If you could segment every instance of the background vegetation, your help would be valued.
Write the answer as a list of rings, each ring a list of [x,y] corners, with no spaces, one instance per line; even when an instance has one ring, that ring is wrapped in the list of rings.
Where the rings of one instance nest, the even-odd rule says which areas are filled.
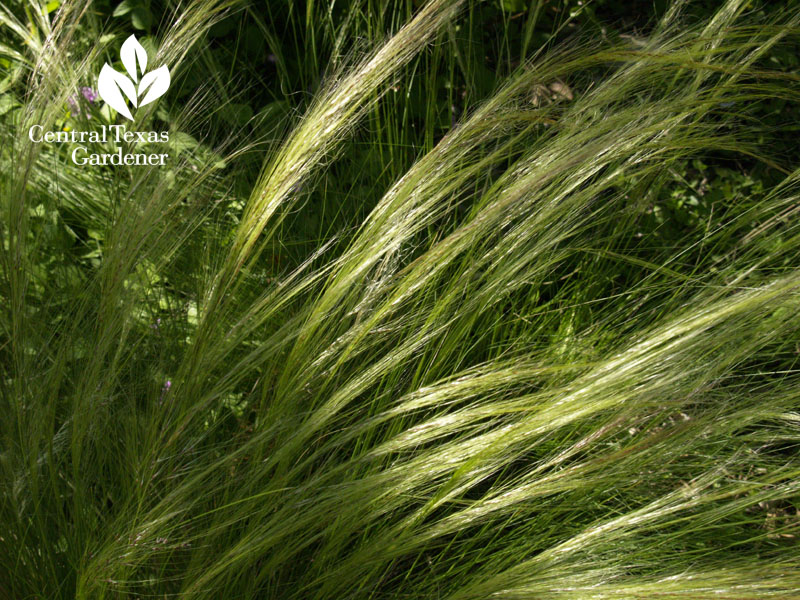
[[[0,598],[611,598],[795,598],[800,596],[800,386],[797,100],[799,3],[538,1],[332,2],[11,0],[0,7],[0,590]],[[119,68],[119,46],[135,32],[154,65],[169,64],[173,86],[158,103],[137,113],[136,129],[170,132],[166,167],[81,167],[70,162],[70,145],[30,143],[28,128],[90,130],[123,120],[90,94],[104,60]],[[97,143],[91,152],[113,152],[115,144]]]

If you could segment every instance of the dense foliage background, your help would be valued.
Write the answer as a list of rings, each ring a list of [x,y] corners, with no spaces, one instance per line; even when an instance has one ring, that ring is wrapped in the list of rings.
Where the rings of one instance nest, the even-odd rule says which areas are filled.
[[[401,2],[11,0],[0,6],[0,267],[0,598],[196,597],[201,598],[790,598],[800,596],[800,464],[798,160],[798,2],[539,1]],[[120,45],[135,33],[153,65],[169,64],[173,85],[156,104],[137,114],[136,129],[169,132],[167,167],[82,167],[71,162],[69,144],[30,144],[28,129],[87,130],[124,121],[93,94],[102,62],[118,67]]]
[[[346,150],[326,174],[324,190],[310,190],[300,211],[288,220],[284,243],[274,251],[273,261],[285,267],[297,264],[322,241],[365,218],[383,192],[467,113],[489,97],[526,58],[543,54],[560,44],[596,43],[639,45],[667,9],[669,2],[549,1],[528,3],[515,1],[469,3],[462,16],[436,35],[436,41],[412,61],[387,96],[365,119]],[[420,2],[335,2],[331,4],[312,2],[237,3],[215,21],[174,75],[170,95],[161,102],[153,127],[178,126],[179,132],[171,137],[173,152],[217,152],[220,156],[235,144],[251,143],[235,162],[236,196],[246,196],[258,176],[265,154],[278,143],[313,101],[329,75],[394,32],[413,15]],[[760,97],[736,107],[738,119],[747,119],[748,134],[769,149],[771,161],[727,151],[706,152],[670,164],[669,185],[662,188],[638,226],[666,245],[678,246],[689,230],[718,227],[731,198],[743,193],[751,199],[780,181],[797,157],[796,126],[792,108],[783,97]],[[80,62],[101,39],[105,44],[105,58],[119,66],[119,45],[134,32],[152,55],[177,8],[173,4],[156,1],[94,1],[75,26],[68,58]],[[6,43],[3,113],[13,113],[25,93],[32,62],[17,60],[41,47],[46,31],[37,29],[32,6],[12,2],[7,9],[26,26],[27,49],[11,26],[1,32]],[[760,59],[771,69],[796,75],[799,61],[797,43],[788,39]],[[769,23],[772,18],[797,9],[796,1],[782,2],[747,2],[745,8],[751,22]],[[686,3],[682,18],[685,24],[709,21],[722,3]],[[85,216],[69,228],[68,246],[92,245],[99,228],[85,228]],[[539,90],[547,102],[571,99],[573,82],[555,82],[565,91]],[[598,68],[581,74],[583,85],[599,81],[605,72]],[[60,3],[54,0],[43,8],[47,20],[57,17]],[[69,130],[72,104],[68,103],[58,124]],[[188,102],[203,115],[185,114]],[[92,75],[80,83],[94,87]]]

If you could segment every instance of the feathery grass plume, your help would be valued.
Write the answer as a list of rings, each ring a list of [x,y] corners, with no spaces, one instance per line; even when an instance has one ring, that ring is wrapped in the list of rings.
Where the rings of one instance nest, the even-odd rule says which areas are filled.
[[[347,155],[355,127],[445,25],[458,17],[457,3],[435,0],[366,58],[333,75],[240,199],[237,163],[252,139],[226,157],[233,168],[220,173],[219,154],[198,152],[167,169],[78,171],[62,154],[27,143],[27,123],[50,122],[93,66],[52,61],[70,50],[70,24],[85,22],[88,4],[68,1],[45,43],[0,51],[17,60],[32,51],[31,91],[16,121],[2,123],[15,142],[3,151],[0,310],[0,597],[433,598],[789,598],[800,594],[799,376],[800,292],[799,169],[773,156],[748,106],[769,97],[797,103],[796,75],[768,69],[769,50],[797,37],[800,12],[787,12],[771,23],[756,22],[742,0],[728,0],[708,23],[688,25],[678,2],[640,43],[577,42],[526,61],[382,193],[368,217],[293,265],[269,271],[268,247],[292,242],[284,225],[302,186],[314,187],[321,171]],[[659,245],[654,230],[641,234],[644,215],[671,181],[670,168],[713,151],[771,163],[786,176],[760,197],[730,197],[710,227],[682,232],[679,245]],[[229,4],[196,0],[165,24],[158,58],[177,68]],[[55,259],[41,211],[98,229],[96,256]],[[378,147],[389,137],[367,131]],[[235,219],[224,211],[245,202]],[[186,112],[175,123],[201,118]]]
[[[435,0],[426,4],[414,19],[341,78],[332,77],[333,81],[320,93],[297,128],[278,152],[265,163],[261,176],[251,194],[231,251],[229,280],[242,269],[267,224],[282,204],[291,206],[292,195],[336,148],[346,134],[377,100],[376,90],[384,92],[390,80],[431,38],[446,23],[453,18],[460,3],[453,0]],[[217,295],[226,292],[232,281],[224,279],[219,284]],[[282,221],[277,218],[264,238],[269,239]]]

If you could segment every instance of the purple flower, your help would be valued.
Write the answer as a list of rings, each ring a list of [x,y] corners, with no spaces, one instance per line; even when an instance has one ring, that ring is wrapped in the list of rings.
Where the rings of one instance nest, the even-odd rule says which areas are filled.
[[[94,90],[90,87],[81,87],[81,91],[83,95],[86,100],[92,103],[99,97]]]
[[[90,103],[94,103],[98,98],[97,93],[90,87],[81,87],[80,92],[84,99]],[[75,94],[68,97],[68,103],[71,112],[78,114],[81,112],[79,104],[79,96]]]
[[[159,405],[163,404],[165,397],[169,391],[172,385],[172,384],[171,380],[166,380],[162,387],[162,389],[158,403]]]

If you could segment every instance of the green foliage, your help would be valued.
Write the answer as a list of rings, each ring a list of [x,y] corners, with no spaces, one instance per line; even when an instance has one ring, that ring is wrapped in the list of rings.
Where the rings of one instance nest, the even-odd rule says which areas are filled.
[[[0,206],[0,598],[451,598],[791,598],[800,594],[800,466],[797,460],[800,418],[800,234],[797,224],[800,172],[794,138],[800,9],[794,2],[775,12],[757,3],[731,0],[714,8],[658,3],[646,19],[625,14],[616,2],[433,2],[266,3],[202,0],[181,4],[66,1],[57,6],[15,0],[0,12]],[[153,63],[169,65],[174,80],[168,94],[137,116],[136,129],[169,131],[169,163],[163,167],[74,165],[67,145],[31,143],[28,130],[90,130],[121,121],[111,110],[81,94],[135,28]]]

